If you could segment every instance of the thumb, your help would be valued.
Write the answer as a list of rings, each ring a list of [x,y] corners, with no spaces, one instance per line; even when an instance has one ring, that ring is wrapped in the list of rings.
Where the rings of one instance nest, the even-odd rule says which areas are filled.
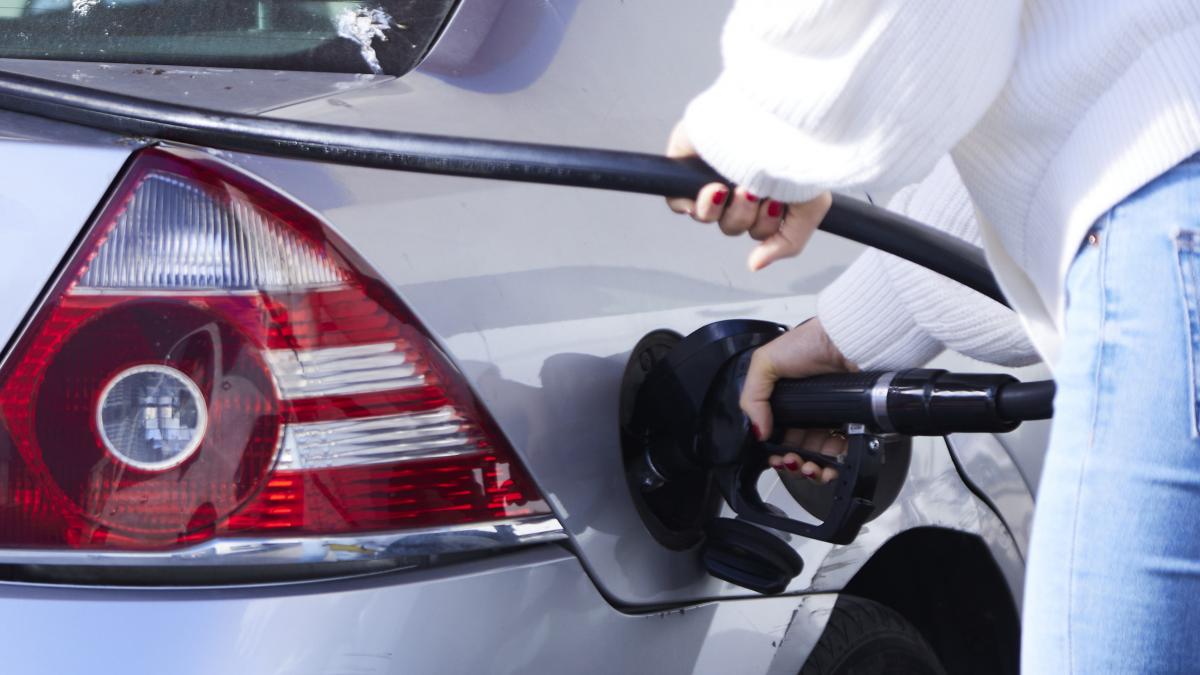
[[[800,253],[808,239],[798,243],[791,238],[782,226],[779,230],[768,238],[757,245],[751,252],[748,259],[748,265],[751,271],[758,271],[778,260],[794,256]]]
[[[760,349],[753,353],[739,400],[739,405],[756,429],[756,436],[761,440],[768,438],[771,434],[773,418],[769,402],[774,385],[778,378],[771,360]]]
[[[777,231],[758,245],[750,254],[748,263],[751,271],[757,271],[778,260],[799,254],[805,247],[831,207],[832,195],[826,192],[809,201],[789,204]]]

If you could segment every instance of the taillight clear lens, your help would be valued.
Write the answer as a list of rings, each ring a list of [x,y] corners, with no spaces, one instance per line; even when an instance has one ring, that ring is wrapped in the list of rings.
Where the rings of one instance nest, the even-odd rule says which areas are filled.
[[[220,539],[306,535],[334,537],[496,521],[549,514],[543,499],[462,380],[411,316],[361,259],[307,211],[234,170],[198,154],[149,149],[139,156],[0,372],[0,548],[168,550]]]

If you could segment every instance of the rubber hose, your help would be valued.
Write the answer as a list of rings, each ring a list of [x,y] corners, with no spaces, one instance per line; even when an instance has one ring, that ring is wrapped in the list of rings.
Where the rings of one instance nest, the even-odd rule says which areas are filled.
[[[998,391],[996,400],[997,412],[1003,418],[1010,421],[1023,421],[1049,419],[1053,416],[1053,401],[1056,390],[1054,380],[1027,382],[1015,382],[1004,386]]]
[[[0,108],[125,135],[142,136],[218,149],[372,168],[601,189],[665,196],[693,196],[707,182],[727,182],[703,162],[676,160],[651,154],[376,130],[237,114],[150,100],[37,77],[0,71]],[[963,284],[1002,304],[1007,304],[981,250],[950,235],[894,213],[842,195],[835,195],[832,208],[820,226],[823,230],[907,259]]]

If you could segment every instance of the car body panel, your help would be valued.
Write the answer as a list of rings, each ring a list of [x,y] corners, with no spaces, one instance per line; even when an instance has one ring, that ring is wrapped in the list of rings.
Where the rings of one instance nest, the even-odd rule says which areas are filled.
[[[62,260],[65,253],[105,194],[137,143],[99,131],[50,122],[0,110],[0,243],[0,289],[0,336],[7,341],[15,332]]]
[[[335,675],[341,673],[553,673],[557,672],[766,673],[801,601],[796,598],[766,598],[752,603],[714,603],[685,609],[635,615],[614,611],[581,571],[576,557],[558,547],[546,545],[489,559],[422,571],[393,573],[336,581],[254,588],[188,589],[121,589],[0,585],[0,624],[4,625],[4,663],[8,672],[82,673],[97,672],[201,674],[250,673],[261,675]],[[796,634],[812,632],[807,613]],[[796,673],[807,651],[788,666]]]

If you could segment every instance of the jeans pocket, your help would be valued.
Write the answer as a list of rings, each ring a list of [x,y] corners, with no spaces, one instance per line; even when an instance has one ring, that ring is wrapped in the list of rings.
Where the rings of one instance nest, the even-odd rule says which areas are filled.
[[[1182,295],[1186,304],[1188,345],[1188,361],[1191,402],[1192,432],[1193,437],[1200,435],[1200,381],[1197,376],[1200,372],[1200,232],[1184,230],[1179,232],[1176,239]]]

